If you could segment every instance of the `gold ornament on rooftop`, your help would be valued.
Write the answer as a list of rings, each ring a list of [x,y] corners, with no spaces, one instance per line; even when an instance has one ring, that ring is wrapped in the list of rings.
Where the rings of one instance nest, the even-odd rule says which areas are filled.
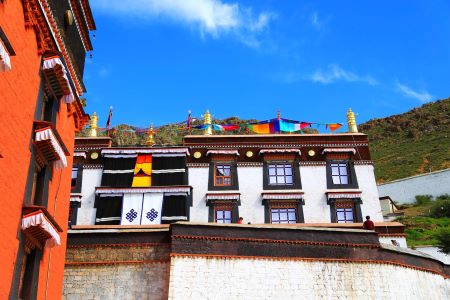
[[[147,133],[147,137],[145,143],[146,146],[152,147],[155,143],[154,135],[155,133],[153,124],[151,124],[149,129]]]
[[[357,128],[355,115],[351,108],[350,107],[347,113],[348,127],[348,132],[351,133],[358,133],[358,129]]]
[[[204,129],[204,135],[211,135],[213,134],[212,127],[212,118],[210,113],[207,109],[204,115],[204,125],[208,125],[206,129]]]
[[[88,136],[91,137],[97,137],[98,135],[98,118],[96,112],[94,112],[90,119],[90,127],[88,132]]]

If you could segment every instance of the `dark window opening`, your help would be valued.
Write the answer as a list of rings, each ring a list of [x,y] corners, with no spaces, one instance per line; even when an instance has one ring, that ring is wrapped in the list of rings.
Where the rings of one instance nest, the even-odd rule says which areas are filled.
[[[271,185],[293,185],[294,183],[294,177],[293,168],[292,164],[284,163],[272,163],[267,165],[268,173],[268,184]]]
[[[32,288],[33,276],[35,266],[37,250],[35,249],[28,254],[25,254],[22,263],[22,268],[20,276],[19,291],[19,295],[20,299],[31,299]]]
[[[271,223],[274,224],[280,224],[297,223],[297,213],[296,208],[272,208],[271,211]]]
[[[330,164],[332,180],[333,184],[340,185],[346,185],[351,183],[350,180],[349,174],[348,163],[346,162],[334,162]]]
[[[37,205],[42,205],[43,201],[45,184],[46,167],[44,167],[39,170],[35,170],[33,177],[32,192],[31,196],[32,204]]]
[[[72,169],[71,184],[71,188],[72,188],[76,187],[78,178],[78,169],[79,168],[75,167],[73,168]]]
[[[231,207],[227,208],[223,208],[217,208],[215,212],[215,222],[218,223],[232,223],[232,209]]]
[[[214,180],[215,186],[231,186],[232,184],[231,165],[229,164],[216,164],[215,167],[215,176]]]

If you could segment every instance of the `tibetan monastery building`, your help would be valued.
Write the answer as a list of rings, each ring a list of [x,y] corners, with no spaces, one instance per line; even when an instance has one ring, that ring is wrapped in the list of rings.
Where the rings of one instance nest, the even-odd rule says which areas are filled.
[[[109,138],[96,136],[95,129],[90,137],[76,138],[72,176],[71,212],[63,295],[64,299],[89,299],[97,296],[104,299],[175,299],[334,298],[353,299],[365,297],[372,298],[442,299],[449,293],[449,266],[424,254],[407,249],[403,224],[383,221],[369,148],[367,135],[357,132],[355,125],[353,132],[336,134],[211,135],[207,130],[204,135],[184,136],[182,147],[154,146],[152,141],[145,147],[111,147]],[[375,230],[363,230],[363,221],[368,214],[375,223]]]
[[[84,94],[83,73],[86,53],[92,50],[89,33],[95,26],[88,0],[1,0],[0,5],[0,189],[2,204],[0,227],[2,235],[0,258],[2,265],[0,285],[0,299],[57,299],[61,298],[69,211],[70,184],[75,133],[82,130],[90,118],[84,111]]]

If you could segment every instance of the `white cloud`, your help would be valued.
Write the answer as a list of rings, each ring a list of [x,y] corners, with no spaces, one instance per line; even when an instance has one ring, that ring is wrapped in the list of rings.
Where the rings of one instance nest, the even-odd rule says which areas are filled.
[[[424,90],[416,91],[409,87],[405,85],[400,83],[397,80],[396,85],[396,87],[398,91],[402,93],[405,97],[410,98],[416,99],[423,103],[427,102],[432,100],[433,96],[428,92]]]
[[[316,29],[320,30],[323,24],[319,19],[318,13],[317,12],[313,12],[313,14],[311,16],[311,23]]]
[[[265,12],[255,15],[250,7],[242,7],[237,3],[225,3],[220,0],[98,0],[92,2],[95,9],[105,14],[130,18],[140,18],[146,20],[151,20],[159,18],[165,18],[169,20],[198,28],[202,36],[209,35],[216,38],[225,33],[234,33],[243,42],[251,46],[255,46],[256,35],[266,29],[271,21],[277,16],[273,13],[269,12]],[[251,41],[246,43],[247,39]]]
[[[312,73],[308,78],[310,80],[314,82],[325,84],[329,84],[337,81],[358,82],[362,82],[371,85],[377,85],[378,81],[370,75],[362,76],[349,71],[343,69],[337,65],[331,65],[324,71],[319,69]]]

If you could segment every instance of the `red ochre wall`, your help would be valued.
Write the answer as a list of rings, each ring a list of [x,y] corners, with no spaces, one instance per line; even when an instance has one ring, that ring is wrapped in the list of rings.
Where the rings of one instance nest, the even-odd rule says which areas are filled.
[[[30,144],[33,133],[33,121],[37,104],[38,92],[41,79],[39,73],[40,69],[41,57],[38,53],[35,33],[33,29],[26,29],[22,5],[22,1],[16,0],[7,0],[0,4],[0,25],[15,51],[16,55],[11,57],[12,70],[0,73],[0,198],[1,202],[0,217],[0,234],[1,238],[0,257],[1,266],[0,277],[0,299],[8,299],[14,274],[14,269],[19,248],[20,222],[30,164],[31,153]],[[61,245],[51,249],[45,249],[40,265],[38,287],[38,299],[44,299],[47,290],[47,299],[61,299],[70,193],[70,181],[72,161],[72,156],[68,156],[68,166],[61,171],[54,169],[52,178],[49,185],[48,211],[53,215],[64,231],[61,235]],[[67,105],[61,102],[56,122],[56,129],[61,137],[69,152],[73,153],[75,128],[73,116],[67,113]]]

